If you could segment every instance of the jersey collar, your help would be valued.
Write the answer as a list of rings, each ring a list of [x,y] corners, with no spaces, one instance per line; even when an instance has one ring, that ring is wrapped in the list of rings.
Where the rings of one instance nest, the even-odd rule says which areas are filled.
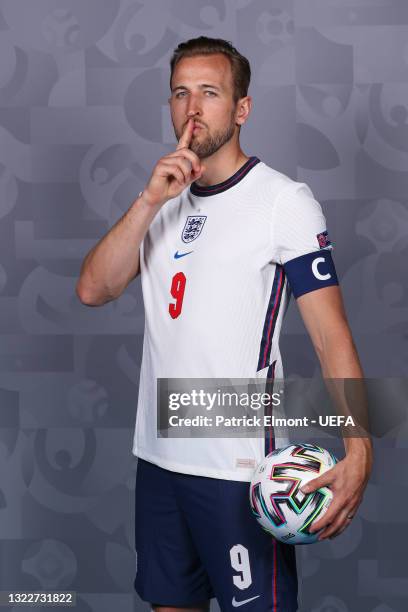
[[[218,194],[232,187],[242,180],[249,172],[252,168],[260,162],[260,159],[255,156],[251,156],[241,168],[240,168],[230,177],[224,181],[214,185],[206,186],[200,186],[194,181],[190,186],[190,190],[193,195],[205,197]]]

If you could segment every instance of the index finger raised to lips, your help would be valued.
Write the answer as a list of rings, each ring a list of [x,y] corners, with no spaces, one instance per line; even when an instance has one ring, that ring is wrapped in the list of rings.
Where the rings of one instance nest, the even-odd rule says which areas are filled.
[[[200,172],[201,166],[200,160],[194,152],[189,149],[184,148],[181,150],[177,150],[172,153],[168,155],[168,158],[180,157],[180,156],[190,161],[193,168],[196,173]]]
[[[194,120],[190,117],[187,122],[182,134],[177,145],[176,150],[186,147],[188,148],[190,144],[193,132],[194,122]]]

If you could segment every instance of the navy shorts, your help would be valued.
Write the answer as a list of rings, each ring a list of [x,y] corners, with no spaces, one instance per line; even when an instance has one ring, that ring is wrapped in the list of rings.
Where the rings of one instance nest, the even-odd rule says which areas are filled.
[[[232,611],[239,607],[245,612],[295,612],[297,608],[297,580],[295,548],[288,544],[281,544],[261,528],[251,512],[248,496],[249,483],[184,474],[163,469],[139,458],[137,468],[135,506],[135,542],[137,554],[137,571],[134,586],[141,599],[154,604],[178,607],[193,606],[216,596],[222,612]]]

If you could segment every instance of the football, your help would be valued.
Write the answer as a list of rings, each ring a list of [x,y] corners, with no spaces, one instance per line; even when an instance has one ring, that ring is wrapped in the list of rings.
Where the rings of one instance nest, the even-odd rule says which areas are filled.
[[[262,528],[281,542],[293,544],[309,544],[317,541],[319,533],[310,533],[309,529],[313,521],[323,516],[330,504],[333,496],[329,488],[323,487],[309,494],[303,494],[300,490],[303,484],[317,477],[334,466],[338,461],[332,453],[321,447],[307,443],[298,443],[277,449],[268,454],[258,466],[253,475],[250,486],[250,502],[252,511]]]

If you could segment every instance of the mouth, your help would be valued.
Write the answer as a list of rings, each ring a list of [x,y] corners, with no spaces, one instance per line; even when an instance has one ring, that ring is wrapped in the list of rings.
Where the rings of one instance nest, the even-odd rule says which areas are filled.
[[[198,132],[202,129],[204,129],[204,126],[200,125],[201,124],[194,123],[193,132],[193,133],[197,133]]]
[[[200,123],[195,120],[193,122],[193,126],[194,128],[198,127],[201,128],[205,127],[204,125]],[[183,129],[185,129],[185,126],[186,128],[188,122],[186,122]]]

